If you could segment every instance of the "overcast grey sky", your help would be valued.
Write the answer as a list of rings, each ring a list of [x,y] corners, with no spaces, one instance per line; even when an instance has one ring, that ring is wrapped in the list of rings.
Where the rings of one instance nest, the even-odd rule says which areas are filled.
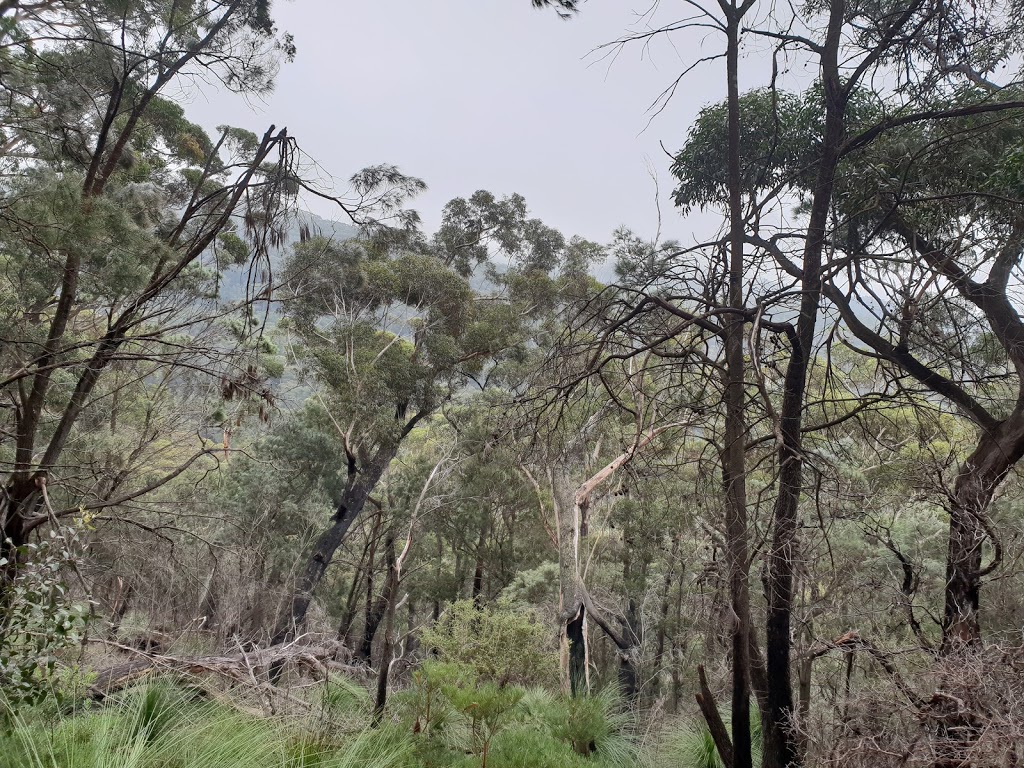
[[[642,0],[588,0],[577,18],[562,22],[552,13],[533,10],[528,0],[276,0],[274,11],[280,27],[294,34],[299,51],[295,63],[283,65],[274,94],[253,106],[231,96],[208,91],[192,97],[188,114],[209,128],[225,122],[259,131],[271,123],[287,127],[302,147],[341,183],[352,173],[365,165],[387,162],[425,180],[430,188],[415,204],[431,230],[445,201],[484,188],[497,193],[523,193],[533,214],[564,232],[607,243],[615,226],[626,224],[648,237],[658,228],[654,186],[648,167],[657,171],[661,186],[663,235],[691,241],[692,223],[683,221],[667,202],[672,184],[661,142],[669,149],[679,148],[698,109],[722,98],[724,84],[719,68],[711,64],[688,76],[667,108],[648,125],[650,104],[688,63],[718,50],[720,40],[711,33],[685,32],[645,50],[636,44],[623,50],[612,64],[594,49],[621,36],[651,4]],[[322,205],[309,204],[318,214],[331,215]]]

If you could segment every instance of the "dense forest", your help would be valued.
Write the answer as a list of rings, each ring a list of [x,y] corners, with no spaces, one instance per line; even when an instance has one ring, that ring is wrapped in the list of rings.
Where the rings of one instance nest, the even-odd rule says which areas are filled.
[[[688,77],[720,77],[719,96],[689,125],[661,125],[675,211],[715,222],[712,234],[679,241],[611,224],[599,243],[539,219],[516,190],[472,190],[422,217],[415,206],[427,183],[390,164],[369,165],[338,189],[277,114],[258,129],[224,125],[212,133],[190,119],[186,91],[197,84],[258,100],[303,47],[276,23],[271,0],[0,0],[0,767],[291,768],[832,767],[1004,768],[1024,763],[1024,411],[1024,11],[1018,0],[814,0],[796,5],[737,0],[679,1],[672,23],[640,25],[594,45],[611,57],[697,28],[705,48],[687,53],[651,112],[685,96]],[[506,0],[556,26],[585,17],[585,1]]]

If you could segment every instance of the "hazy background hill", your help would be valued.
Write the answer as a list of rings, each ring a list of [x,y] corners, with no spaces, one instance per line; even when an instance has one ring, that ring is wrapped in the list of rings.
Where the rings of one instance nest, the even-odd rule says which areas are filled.
[[[271,271],[275,280],[281,272],[284,261],[294,244],[300,241],[300,232],[304,227],[313,236],[323,236],[339,241],[351,239],[358,235],[358,228],[350,224],[326,219],[307,211],[300,211],[288,226],[284,246],[271,252]],[[251,282],[255,284],[265,284],[265,279],[257,274],[255,280],[251,280],[251,266],[247,264],[236,267],[231,267],[222,274],[219,297],[224,304],[244,300],[247,294],[247,285]],[[271,316],[277,315],[272,306]]]

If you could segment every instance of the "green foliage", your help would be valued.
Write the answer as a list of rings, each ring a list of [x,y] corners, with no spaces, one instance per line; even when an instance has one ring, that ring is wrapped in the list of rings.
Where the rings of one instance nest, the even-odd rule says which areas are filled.
[[[748,91],[740,96],[741,183],[744,194],[753,196],[766,191],[776,195],[786,191],[806,192],[814,181],[824,121],[823,96],[820,84],[800,94],[767,88]],[[727,205],[727,105],[723,102],[703,108],[691,129],[683,148],[675,156],[670,170],[679,182],[674,194],[674,203],[685,211],[695,208]],[[852,95],[846,113],[847,123],[851,132],[867,126],[880,117],[874,96],[857,91]]]
[[[491,682],[483,682],[468,667],[442,662],[427,662],[413,675],[413,688],[401,697],[405,714],[403,720],[413,732],[417,758],[424,768],[458,765],[488,766],[492,768],[543,768],[547,766],[626,768],[636,765],[640,755],[629,733],[633,718],[613,689],[592,697],[570,698],[554,695],[542,688],[501,687]],[[460,752],[470,751],[475,759],[463,763],[455,756]]]
[[[555,670],[555,657],[551,647],[550,630],[530,611],[517,610],[505,605],[479,607],[469,600],[462,600],[451,604],[433,627],[423,633],[423,645],[435,648],[442,659],[467,668],[482,681],[503,687],[509,684],[530,684],[553,680]]]
[[[659,744],[653,762],[655,768],[724,768],[711,734],[704,720],[682,722],[669,728]],[[761,763],[762,743],[761,719],[755,710],[751,715],[750,726],[753,757],[753,764],[757,765]]]
[[[39,703],[50,694],[60,694],[64,687],[55,685],[59,652],[80,644],[84,633],[88,607],[71,595],[64,580],[70,569],[75,567],[81,529],[66,527],[51,531],[48,538],[26,544],[17,550],[20,566],[14,579],[4,587],[0,600],[0,682],[5,700],[0,715],[10,715],[10,708]],[[5,558],[0,558],[0,568],[10,567]]]
[[[359,731],[348,735],[332,733],[329,739],[314,737],[306,723],[252,717],[225,706],[197,698],[195,693],[163,681],[127,693],[106,708],[58,718],[56,722],[45,721],[31,710],[18,712],[11,728],[0,737],[0,768],[408,768],[411,747],[408,737],[389,728]]]
[[[515,687],[501,687],[492,682],[477,682],[473,684],[450,684],[443,687],[444,693],[454,710],[460,713],[470,724],[471,749],[481,757],[481,765],[486,768],[487,760],[494,737],[512,721],[517,706],[523,695],[523,691]]]
[[[610,687],[592,695],[570,697],[566,703],[567,717],[560,723],[552,723],[555,735],[570,744],[575,752],[583,756],[598,753],[606,763],[628,765],[635,757],[635,748],[622,736],[632,723],[632,713],[625,708],[616,688]]]
[[[559,571],[558,564],[553,562],[545,562],[534,568],[517,573],[512,582],[503,592],[503,598],[511,604],[528,605],[537,605],[557,597]]]

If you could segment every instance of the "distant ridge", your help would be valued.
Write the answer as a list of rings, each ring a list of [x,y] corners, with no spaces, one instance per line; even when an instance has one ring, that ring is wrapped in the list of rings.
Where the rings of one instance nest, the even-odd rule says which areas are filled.
[[[307,211],[299,211],[292,219],[286,231],[284,246],[269,253],[272,273],[275,277],[280,274],[285,259],[294,244],[300,241],[300,233],[304,228],[312,237],[321,236],[340,242],[358,236],[358,228],[350,224],[327,219]],[[250,264],[230,267],[222,273],[219,289],[219,300],[223,305],[245,300],[250,273]],[[265,282],[257,276],[257,283]]]

